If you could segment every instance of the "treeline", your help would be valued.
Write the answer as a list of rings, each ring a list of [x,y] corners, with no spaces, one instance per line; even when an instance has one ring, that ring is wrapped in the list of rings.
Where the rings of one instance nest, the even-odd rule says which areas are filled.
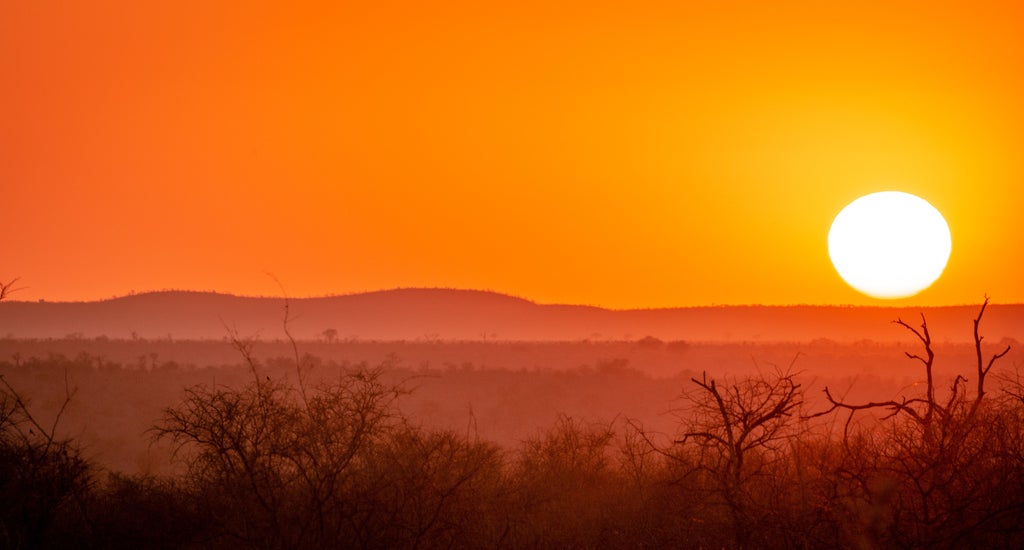
[[[925,383],[901,398],[854,402],[827,389],[825,404],[811,406],[796,376],[785,369],[741,378],[693,376],[672,433],[655,433],[627,417],[600,424],[567,417],[515,446],[499,446],[479,436],[472,426],[456,431],[426,428],[400,412],[414,381],[391,382],[382,368],[352,367],[330,380],[309,377],[311,358],[294,354],[289,378],[258,360],[242,342],[238,346],[248,369],[247,381],[233,384],[201,383],[187,389],[181,401],[155,420],[150,437],[172,445],[184,468],[174,476],[133,475],[105,472],[85,460],[76,442],[57,436],[61,414],[46,422],[33,415],[32,404],[4,378],[0,391],[0,548],[394,548],[677,547],[681,548],[962,547],[1020,548],[1024,541],[1024,385],[998,364],[1006,349],[984,347],[977,331],[984,307],[975,322],[976,364],[960,375],[943,379],[934,372],[935,356],[927,325],[902,324],[920,341],[921,349],[907,354],[920,364]],[[74,397],[66,385],[61,411]]]
[[[481,370],[513,370],[530,369],[566,371],[618,359],[628,360],[630,366],[652,377],[673,377],[682,370],[743,374],[757,370],[755,364],[789,363],[796,354],[801,354],[800,366],[805,369],[821,366],[815,374],[832,376],[870,373],[883,376],[906,370],[903,352],[911,342],[879,342],[865,341],[842,343],[822,339],[796,342],[717,342],[663,341],[649,336],[630,341],[516,342],[491,340],[483,341],[298,341],[301,350],[316,357],[324,364],[360,363],[379,364],[391,357],[398,357],[405,368],[426,368],[430,370],[446,370],[470,364]],[[63,356],[80,366],[101,369],[154,371],[162,369],[183,371],[238,364],[238,355],[227,337],[222,340],[70,338],[56,339],[16,339],[0,336],[0,359],[27,365],[34,359],[49,361],[55,356]],[[286,340],[258,339],[252,352],[263,362],[292,354],[291,342]],[[946,362],[971,361],[974,351],[968,342],[946,342],[944,333],[935,346]],[[1005,342],[1018,347],[1014,340],[1006,337]]]

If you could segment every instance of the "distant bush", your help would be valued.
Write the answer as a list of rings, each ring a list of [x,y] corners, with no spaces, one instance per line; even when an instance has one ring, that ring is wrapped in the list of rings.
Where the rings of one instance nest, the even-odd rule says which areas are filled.
[[[686,352],[691,349],[690,343],[684,340],[675,340],[667,343],[666,348],[669,352],[678,353]]]
[[[647,336],[636,341],[637,348],[646,349],[658,349],[662,347],[664,343],[661,339],[651,336]]]

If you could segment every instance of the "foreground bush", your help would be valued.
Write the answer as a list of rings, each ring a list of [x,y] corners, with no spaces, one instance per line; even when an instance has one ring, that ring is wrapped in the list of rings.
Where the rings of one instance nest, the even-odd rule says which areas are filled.
[[[71,399],[71,390],[67,390],[65,400],[52,425],[45,425],[33,415],[26,400],[0,375],[0,548],[35,548],[62,544],[66,537],[61,528],[62,518],[73,513],[91,485],[91,468],[81,456],[75,442],[57,437],[56,430],[61,414]]]

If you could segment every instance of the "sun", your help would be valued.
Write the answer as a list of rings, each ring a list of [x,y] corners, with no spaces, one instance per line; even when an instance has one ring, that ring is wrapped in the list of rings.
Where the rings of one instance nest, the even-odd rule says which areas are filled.
[[[828,235],[828,250],[832,263],[843,280],[855,289],[869,296],[884,299],[896,299],[915,295],[933,284],[943,272],[950,255],[952,242],[949,227],[940,212],[924,199],[911,194],[895,191],[884,191],[863,196],[848,204],[834,219]]]

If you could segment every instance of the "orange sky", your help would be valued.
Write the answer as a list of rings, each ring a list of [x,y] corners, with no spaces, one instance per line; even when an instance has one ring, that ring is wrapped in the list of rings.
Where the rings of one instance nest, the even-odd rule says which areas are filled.
[[[696,2],[630,3],[470,2],[218,2],[34,1],[0,3],[0,232],[0,279],[22,276],[20,299],[81,300],[163,288],[204,289],[256,295],[278,294],[272,271],[295,297],[418,285],[491,289],[545,302],[584,303],[617,308],[722,304],[883,304],[847,288],[829,264],[825,237],[833,217],[850,200],[869,192],[893,188],[921,195],[944,213],[953,233],[953,253],[945,274],[931,289],[897,304],[976,304],[986,292],[998,302],[1024,302],[1024,153],[1024,14],[1010,2]]]

